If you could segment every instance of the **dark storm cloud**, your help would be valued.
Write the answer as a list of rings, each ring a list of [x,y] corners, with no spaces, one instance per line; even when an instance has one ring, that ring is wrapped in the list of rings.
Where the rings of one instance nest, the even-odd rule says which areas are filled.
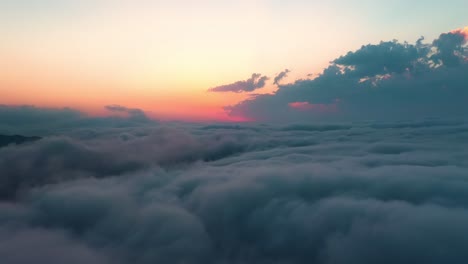
[[[278,86],[282,79],[286,78],[289,72],[290,74],[290,70],[289,69],[285,69],[285,70],[279,73],[274,79],[274,84]]]
[[[396,41],[384,42],[374,45],[369,44],[336,59],[319,76],[312,80],[299,80],[292,84],[282,85],[275,94],[258,95],[226,109],[231,115],[247,117],[260,121],[276,121],[301,122],[323,120],[340,120],[355,121],[371,119],[395,120],[411,118],[465,116],[468,112],[468,90],[466,86],[468,79],[468,50],[466,46],[466,37],[464,31],[454,31],[442,35],[431,44],[424,44],[422,38],[414,44],[402,43]]]
[[[43,108],[32,106],[16,106],[0,105],[0,134],[6,134],[39,135],[54,133],[59,134],[64,131],[76,129],[111,128],[116,128],[149,125],[154,125],[155,121],[148,118],[142,110],[136,109],[131,109],[120,106],[107,106],[106,110],[123,114],[126,116],[92,117],[87,115],[77,110],[69,108]]]
[[[223,125],[203,126],[184,124],[111,130],[82,138],[80,133],[71,133],[66,137],[48,137],[26,145],[10,146],[0,149],[0,169],[2,200],[0,204],[0,252],[4,264],[37,262],[60,263],[351,263],[461,263],[468,257],[466,249],[468,226],[468,154],[464,142],[468,142],[468,125],[461,120],[428,119],[415,122],[375,122],[277,126],[267,125]]]
[[[243,92],[250,92],[264,87],[266,83],[266,81],[270,79],[266,76],[262,76],[261,74],[255,73],[248,79],[242,81],[238,81],[234,83],[215,87],[209,89],[210,92],[234,92],[238,93]]]

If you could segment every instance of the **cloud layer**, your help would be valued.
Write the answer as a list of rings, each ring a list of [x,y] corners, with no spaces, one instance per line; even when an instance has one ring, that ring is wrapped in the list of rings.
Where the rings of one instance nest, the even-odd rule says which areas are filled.
[[[102,128],[68,131],[59,136],[47,136],[39,141],[0,148],[0,253],[4,264],[21,263],[318,263],[461,263],[468,257],[466,249],[468,226],[468,152],[463,142],[468,142],[468,125],[463,121],[429,119],[411,122],[378,122],[321,124],[267,125],[218,125],[164,124],[136,127]]]
[[[397,120],[411,118],[466,116],[468,112],[468,90],[466,86],[468,79],[468,54],[466,29],[442,34],[430,44],[425,44],[422,38],[413,44],[392,41],[362,46],[358,51],[350,52],[332,61],[331,65],[313,80],[299,80],[292,84],[281,85],[275,94],[260,95],[225,109],[232,115],[246,117],[259,121],[287,121],[299,122],[325,120],[355,121],[372,119]],[[307,107],[293,107],[299,103]],[[321,111],[324,109],[335,109],[338,111]]]

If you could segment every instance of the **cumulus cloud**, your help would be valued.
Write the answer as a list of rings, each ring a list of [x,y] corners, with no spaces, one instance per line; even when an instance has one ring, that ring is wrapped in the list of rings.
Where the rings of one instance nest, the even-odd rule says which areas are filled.
[[[468,100],[468,90],[465,85],[468,81],[468,54],[466,29],[442,34],[430,44],[424,42],[422,38],[413,44],[405,42],[391,41],[365,45],[336,59],[316,78],[309,80],[299,80],[292,84],[282,85],[275,94],[258,95],[235,105],[226,107],[226,111],[235,116],[241,116],[259,121],[313,122],[318,120],[355,121],[372,119],[397,120],[411,118],[465,116],[468,112],[466,101]],[[322,111],[325,109],[336,109],[336,111]]]
[[[454,34],[459,34],[464,36],[465,37],[465,41],[468,41],[468,26],[466,27],[461,29],[457,29],[450,32]]]
[[[443,34],[437,39],[433,42],[433,46],[437,48],[437,52],[430,58],[436,63],[452,67],[458,66],[465,60],[466,56],[465,52],[467,48],[463,46],[467,41],[466,32],[462,30],[457,30],[452,32]]]
[[[234,83],[215,87],[209,89],[210,92],[234,92],[238,93],[243,92],[251,92],[257,89],[263,88],[266,84],[266,82],[270,78],[257,73],[254,73],[249,79],[241,81],[238,81]]]
[[[285,69],[285,70],[279,73],[274,79],[274,84],[278,86],[282,79],[286,78],[289,72],[290,74],[290,70],[289,69]]]
[[[0,252],[4,264],[39,262],[62,263],[324,263],[462,263],[467,257],[468,203],[468,152],[463,142],[468,140],[468,125],[462,120],[428,119],[411,122],[379,122],[276,125],[210,125],[178,124],[108,130],[100,127],[92,136],[83,137],[81,133],[69,131],[62,136],[48,136],[38,141],[22,145],[11,145],[0,149]]]

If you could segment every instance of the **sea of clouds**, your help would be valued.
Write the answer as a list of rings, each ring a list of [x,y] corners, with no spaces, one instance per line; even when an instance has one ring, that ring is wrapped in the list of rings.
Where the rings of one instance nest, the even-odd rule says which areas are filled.
[[[41,136],[39,140],[0,148],[0,264],[48,263],[53,264],[140,264],[152,263],[185,264],[286,264],[465,263],[468,258],[468,88],[468,28],[442,34],[430,44],[420,39],[414,44],[393,41],[366,45],[335,60],[316,78],[281,84],[289,69],[272,79],[279,89],[273,94],[257,95],[226,109],[229,114],[258,121],[250,124],[216,124],[210,125],[173,122],[159,123],[148,118],[142,110],[110,105],[105,108],[114,115],[107,117],[91,117],[72,109],[45,109],[32,106],[0,106],[0,135]],[[269,77],[254,73],[250,79],[212,88],[211,92],[250,92],[262,88]]]
[[[93,119],[78,128],[63,129],[58,117],[71,110],[56,111],[56,127],[30,123],[15,130],[6,124],[0,130],[25,134],[29,131],[43,131],[43,138],[37,141],[0,148],[0,257],[3,264],[38,263],[102,264],[107,263],[324,263],[464,263],[468,256],[468,152],[464,142],[468,142],[468,123],[462,120],[430,119],[394,122],[365,122],[274,125],[250,124],[241,125],[219,124],[157,123],[145,119],[139,123],[123,119]],[[44,110],[30,107],[26,110],[44,114]],[[10,112],[25,111],[25,108],[11,108]]]

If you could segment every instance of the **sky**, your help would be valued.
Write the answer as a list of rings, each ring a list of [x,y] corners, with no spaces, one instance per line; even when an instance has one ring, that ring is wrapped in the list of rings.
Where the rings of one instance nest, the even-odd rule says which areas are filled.
[[[250,1],[216,1],[212,0],[192,1],[142,1],[34,0],[0,0],[0,105],[31,105],[41,107],[71,107],[92,115],[108,115],[105,105],[120,105],[144,110],[151,118],[164,119],[238,121],[249,120],[253,117],[229,114],[225,107],[241,103],[258,93],[273,93],[277,88],[273,78],[288,69],[286,76],[280,83],[287,83],[321,73],[334,59],[367,44],[396,39],[413,43],[422,35],[430,42],[441,34],[467,25],[466,13],[468,2],[462,0],[440,1],[372,1],[368,0],[330,1],[286,1],[272,0]],[[264,83],[254,83],[250,91],[214,92],[214,88],[250,79],[254,73],[265,76]]]

